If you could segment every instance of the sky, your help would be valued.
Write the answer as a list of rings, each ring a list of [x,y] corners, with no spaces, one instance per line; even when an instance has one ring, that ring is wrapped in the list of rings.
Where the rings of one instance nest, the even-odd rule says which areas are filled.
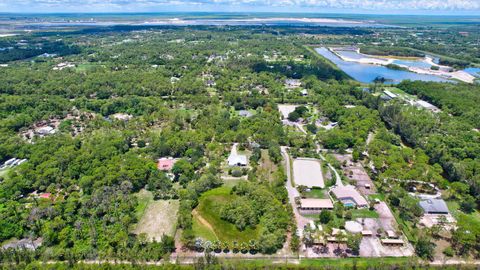
[[[106,12],[178,12],[182,11],[227,12],[297,12],[352,13],[405,14],[424,14],[433,15],[437,14],[450,15],[480,15],[480,0],[0,0],[0,12],[43,13],[83,12],[87,13]]]

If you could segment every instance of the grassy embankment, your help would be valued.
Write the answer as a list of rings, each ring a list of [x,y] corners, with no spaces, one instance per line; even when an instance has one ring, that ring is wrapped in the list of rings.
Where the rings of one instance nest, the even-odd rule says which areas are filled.
[[[254,229],[248,228],[243,231],[238,230],[233,224],[221,219],[220,214],[222,207],[236,198],[236,195],[230,194],[231,188],[224,186],[206,192],[200,197],[198,206],[195,209],[199,216],[200,217],[194,219],[193,229],[195,235],[208,240],[217,240],[230,242],[234,241],[241,242],[247,242],[252,239],[256,239],[260,230],[260,226],[258,226]],[[205,225],[205,221],[209,223]]]

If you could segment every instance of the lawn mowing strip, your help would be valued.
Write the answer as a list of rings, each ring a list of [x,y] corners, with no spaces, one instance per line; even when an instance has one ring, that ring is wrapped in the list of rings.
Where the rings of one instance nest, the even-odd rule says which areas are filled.
[[[175,264],[156,262],[120,262],[100,263],[93,262],[83,263],[52,262],[48,263],[35,261],[28,264],[23,263],[15,264],[3,264],[0,269],[40,269],[55,270],[59,269],[90,270],[104,269],[113,270],[159,269],[270,269],[272,268],[279,269],[355,269],[359,270],[366,269],[393,269],[397,270],[410,269],[425,269],[423,270],[438,269],[458,270],[465,269],[479,269],[474,265],[440,265],[442,266],[431,265],[416,258],[406,257],[365,258],[323,259],[304,259],[298,264],[283,262],[281,258],[276,260],[268,259],[256,259],[250,260],[230,259],[214,258],[210,263],[206,263],[205,258],[201,257],[196,261],[185,264],[179,262]]]

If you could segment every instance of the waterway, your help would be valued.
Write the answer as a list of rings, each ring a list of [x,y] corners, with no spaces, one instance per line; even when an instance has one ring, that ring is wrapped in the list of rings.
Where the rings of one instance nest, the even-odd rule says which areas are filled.
[[[468,68],[464,70],[465,72],[469,73],[474,76],[478,78],[480,78],[480,68],[476,68],[472,67],[473,68]]]
[[[367,83],[372,83],[377,77],[382,77],[388,80],[386,84],[397,84],[404,80],[413,80],[443,82],[448,82],[449,80],[437,76],[424,74],[419,74],[408,71],[390,69],[384,66],[369,64],[364,64],[353,62],[344,61],[326,48],[322,47],[323,48],[316,48],[317,53],[328,59],[354,79],[360,82]],[[423,65],[424,62],[419,61],[401,60],[396,60],[398,64],[409,62],[416,62],[414,63],[409,63],[407,64]],[[350,52],[349,56],[353,56]]]

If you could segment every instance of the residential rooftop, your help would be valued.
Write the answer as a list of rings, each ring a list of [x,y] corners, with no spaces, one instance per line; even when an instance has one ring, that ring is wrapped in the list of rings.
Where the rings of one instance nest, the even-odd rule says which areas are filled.
[[[342,201],[343,205],[344,204],[354,203],[357,207],[364,207],[368,206],[368,203],[366,199],[356,190],[354,186],[350,185],[345,185],[347,186],[339,186],[335,187],[331,190],[338,200]]]
[[[309,210],[328,209],[333,209],[334,207],[332,201],[329,199],[301,199],[300,201],[301,209],[304,210]]]
[[[426,214],[449,214],[448,206],[447,205],[443,199],[427,198],[423,198],[419,203],[419,204],[422,208]]]

